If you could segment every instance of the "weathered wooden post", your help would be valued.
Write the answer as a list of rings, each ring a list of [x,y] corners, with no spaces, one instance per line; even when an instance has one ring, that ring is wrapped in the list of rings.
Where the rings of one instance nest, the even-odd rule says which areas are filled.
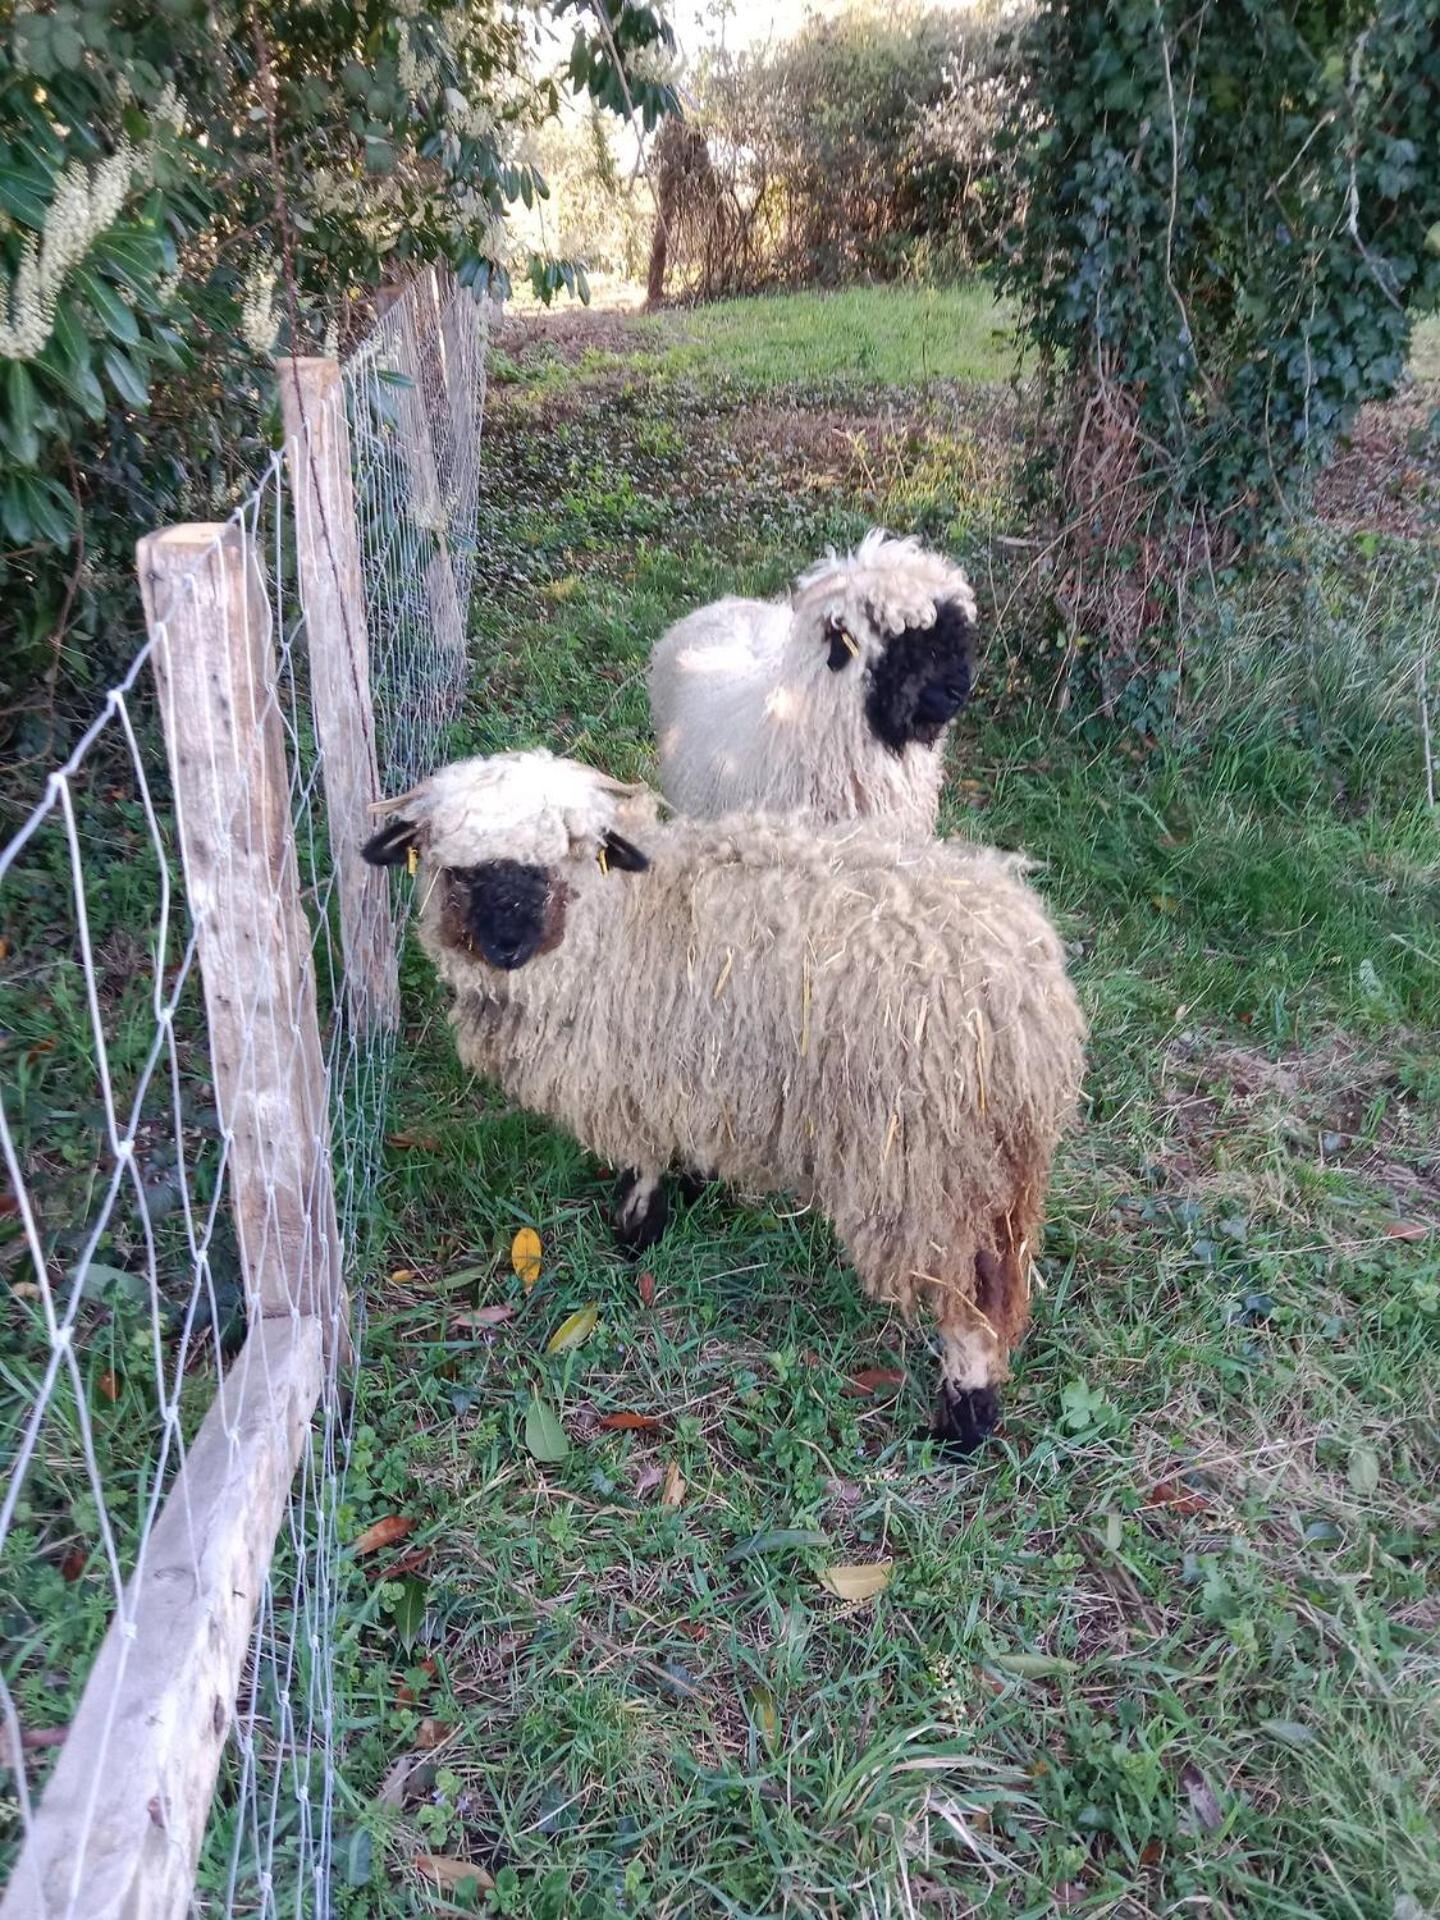
[[[249,1331],[190,1447],[166,1429],[181,1466],[125,1589],[0,1905],[3,1920],[184,1920],[241,1673],[285,1505],[328,1371],[348,1356],[347,1312],[332,1180],[329,1112],[316,1009],[310,930],[301,904],[269,603],[244,523],[169,528],[139,542],[138,563],[171,770],[187,892],[201,967],[228,1184],[244,1270]]]
[[[409,383],[398,392],[399,428],[403,454],[410,476],[412,517],[428,539],[431,553],[425,569],[425,589],[437,639],[442,647],[463,657],[466,645],[465,616],[459,600],[449,535],[449,506],[445,498],[437,462],[424,379],[424,365],[416,309],[419,282],[411,286],[388,289],[381,302],[397,370]]]
[[[314,1314],[326,1324],[342,1325],[344,1296],[332,1174],[327,1093],[318,1026],[310,930],[300,899],[285,745],[268,596],[243,523],[184,527],[149,535],[138,544],[138,563],[171,770],[187,887],[203,976],[216,1095],[228,1152],[228,1174],[251,1315]]]
[[[278,375],[294,510],[299,587],[310,661],[312,710],[320,754],[331,853],[338,897],[347,1004],[357,1031],[398,1025],[397,956],[386,876],[364,863],[360,849],[374,827],[368,807],[380,797],[361,548],[352,485],[350,443],[340,365],[329,358],[301,358],[279,362]]]

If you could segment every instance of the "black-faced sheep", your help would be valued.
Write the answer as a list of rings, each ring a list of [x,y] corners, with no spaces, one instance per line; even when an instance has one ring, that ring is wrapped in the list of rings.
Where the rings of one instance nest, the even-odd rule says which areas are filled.
[[[1010,1350],[1029,1320],[1029,1272],[1053,1151],[1075,1101],[1082,1071],[1083,1022],[1053,927],[1011,859],[971,846],[904,842],[870,822],[828,829],[766,816],[656,822],[653,796],[570,762],[532,751],[452,764],[400,800],[364,852],[375,865],[421,859],[421,940],[455,997],[451,1016],[462,1058],[526,1107],[553,1117],[600,1159],[634,1170],[653,1191],[672,1164],[705,1168],[749,1191],[789,1190],[828,1214],[869,1295],[909,1315],[927,1308],[941,1335],[941,1437],[968,1449],[994,1425]]]
[[[785,601],[726,598],[686,616],[667,631],[653,651],[648,680],[663,792],[676,811],[703,818],[731,811],[804,812],[823,822],[882,815],[897,833],[926,838],[934,832],[948,725],[969,697],[976,606],[969,583],[961,569],[910,539],[889,538],[878,528],[849,557],[829,557],[799,577]]]

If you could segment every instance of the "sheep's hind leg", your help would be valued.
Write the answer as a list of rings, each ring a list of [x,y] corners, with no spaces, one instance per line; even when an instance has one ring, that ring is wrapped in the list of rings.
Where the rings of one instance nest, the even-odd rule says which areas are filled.
[[[658,1242],[664,1233],[669,1211],[668,1197],[662,1176],[627,1170],[620,1175],[613,1195],[611,1213],[614,1236],[621,1249],[633,1255],[641,1253]]]
[[[962,1308],[955,1325],[942,1324],[942,1352],[939,1408],[932,1436],[947,1452],[965,1456],[978,1448],[999,1423],[1001,1408],[999,1386],[1009,1374],[1009,1355],[1029,1321],[1028,1255],[1007,1217],[996,1223],[1001,1253],[980,1250],[975,1261],[975,1295],[973,1307]]]
[[[997,1362],[994,1342],[981,1332],[944,1335],[939,1396],[935,1423],[930,1435],[946,1453],[964,1457],[975,1451],[998,1425],[1001,1413],[1001,1400],[998,1383],[1006,1370]]]

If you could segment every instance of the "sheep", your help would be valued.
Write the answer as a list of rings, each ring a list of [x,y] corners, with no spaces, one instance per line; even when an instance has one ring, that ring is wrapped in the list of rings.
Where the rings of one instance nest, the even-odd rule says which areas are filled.
[[[919,839],[934,834],[948,725],[970,697],[976,603],[962,570],[912,539],[893,538],[876,528],[844,559],[833,554],[798,577],[787,600],[722,599],[679,620],[657,642],[649,666],[650,709],[659,747],[661,789],[676,811],[709,818],[730,811],[806,812],[824,822],[883,815],[896,831]]]
[[[967,1452],[995,1426],[1010,1352],[1030,1318],[1029,1273],[1053,1151],[1078,1097],[1085,1027],[1054,930],[1014,858],[971,845],[901,841],[877,822],[825,828],[768,815],[658,821],[654,795],[541,750],[460,761],[384,807],[392,816],[363,849],[372,865],[420,862],[420,939],[453,997],[451,1017],[461,1058],[527,1108],[547,1115],[655,1197],[670,1166],[701,1167],[749,1192],[791,1191],[829,1216],[867,1294],[909,1318],[923,1306],[938,1324],[941,1366],[937,1437]]]

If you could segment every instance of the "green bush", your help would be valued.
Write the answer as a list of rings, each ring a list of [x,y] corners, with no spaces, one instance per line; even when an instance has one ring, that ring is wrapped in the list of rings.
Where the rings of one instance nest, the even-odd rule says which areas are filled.
[[[1431,0],[1264,0],[1110,0],[1105,6],[1041,0],[1017,43],[1033,120],[1012,136],[1027,213],[1005,275],[1042,368],[1045,416],[1057,434],[1049,477],[1069,535],[1070,618],[1132,655],[1157,621],[1175,584],[1286,526],[1363,403],[1391,394],[1403,375],[1414,316],[1440,294],[1440,19]]]
[[[708,161],[669,132],[656,161],[670,159],[677,172],[666,265],[674,285],[707,294],[772,284],[826,284],[967,266],[987,258],[1015,210],[1011,195],[1013,164],[1001,151],[998,132],[1016,94],[998,31],[982,19],[935,9],[857,7],[832,20],[812,19],[795,39],[762,52],[709,58],[696,77],[695,131],[706,139]]]
[[[105,677],[133,644],[138,609],[128,569],[135,535],[172,519],[223,515],[256,471],[271,440],[269,357],[277,347],[343,343],[366,322],[372,290],[418,263],[447,261],[467,286],[505,285],[507,208],[545,195],[543,176],[514,157],[520,137],[559,109],[560,81],[531,73],[524,23],[498,0],[364,0],[324,7],[256,0],[223,11],[197,0],[141,4],[56,0],[0,9],[0,702],[25,748],[49,752],[56,692]],[[568,81],[603,107],[625,111],[625,90],[614,64],[670,36],[658,14],[629,0],[606,0],[605,24],[582,0],[560,0],[577,21]],[[528,266],[541,297],[584,284],[571,264],[534,254]],[[637,74],[629,92],[652,123],[674,95]]]

